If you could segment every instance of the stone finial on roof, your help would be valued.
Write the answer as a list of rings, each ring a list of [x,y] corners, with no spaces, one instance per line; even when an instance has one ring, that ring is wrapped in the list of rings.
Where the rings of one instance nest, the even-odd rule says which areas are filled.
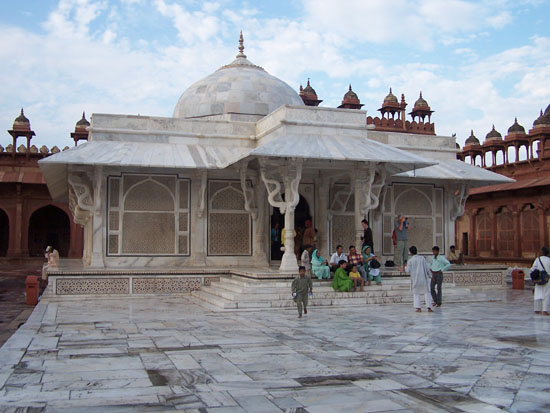
[[[308,78],[306,87],[304,88],[300,84],[299,94],[303,101],[306,106],[318,106],[322,101],[323,100],[319,100],[315,90],[311,87],[310,83],[310,79]]]
[[[508,133],[518,133],[525,134],[525,128],[521,125],[518,122],[517,118],[516,116],[514,124],[509,127],[508,129]]]
[[[78,129],[84,129],[90,125],[89,121],[87,120],[85,116],[85,112],[83,110],[82,118],[77,122],[75,126],[75,130]]]
[[[352,89],[352,87],[350,83],[348,90],[344,96],[341,105],[337,107],[339,108],[356,109],[360,109],[364,105],[360,103],[360,101],[357,95]]]
[[[239,58],[244,58],[248,57],[244,54],[244,41],[242,31],[241,29],[240,33],[238,51],[239,49],[239,52],[236,57]]]
[[[466,139],[465,144],[465,146],[472,145],[479,145],[480,143],[479,139],[475,136],[472,128],[470,136]]]
[[[502,135],[496,130],[494,124],[493,125],[492,129],[486,136],[486,141],[496,140],[500,140],[502,139]]]
[[[428,108],[429,111],[429,106],[427,102],[423,97],[422,95],[422,91],[420,91],[419,97],[415,103],[414,106],[416,108]]]
[[[390,87],[388,95],[384,98],[384,102],[383,100],[384,105],[391,104],[398,104],[398,102],[397,98],[392,92],[392,88]]]
[[[29,119],[25,117],[23,108],[21,108],[21,110],[20,114],[14,121],[13,126],[13,130],[21,130],[30,131],[30,123]]]

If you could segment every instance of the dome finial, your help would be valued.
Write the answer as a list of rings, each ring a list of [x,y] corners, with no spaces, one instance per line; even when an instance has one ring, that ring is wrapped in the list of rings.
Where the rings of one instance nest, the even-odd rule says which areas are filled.
[[[244,41],[243,37],[242,30],[240,31],[239,44],[239,48],[238,46],[239,54],[235,57],[240,58],[244,58],[248,57],[244,54]]]
[[[307,85],[308,86],[310,86],[310,79],[308,76]]]

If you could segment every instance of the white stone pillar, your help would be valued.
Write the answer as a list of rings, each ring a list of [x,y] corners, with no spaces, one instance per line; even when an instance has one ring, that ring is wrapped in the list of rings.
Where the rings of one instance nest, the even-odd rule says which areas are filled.
[[[254,185],[255,198],[257,209],[257,214],[253,220],[254,229],[253,258],[255,265],[265,266],[269,265],[267,249],[270,245],[270,242],[268,242],[267,229],[269,226],[267,219],[268,211],[268,206],[266,202],[266,192],[265,187],[262,186],[260,181],[256,178]]]
[[[329,201],[330,179],[326,177],[322,177],[315,180],[315,187],[317,198],[316,217],[316,221],[319,232],[318,235],[318,247],[323,257],[329,257],[331,253],[329,243],[329,237],[328,230],[329,232],[328,219]]]
[[[190,233],[192,236],[190,239],[190,257],[193,266],[206,266],[206,257],[207,245],[206,241],[207,199],[207,171],[198,171],[191,176],[191,193],[199,195],[191,197],[191,212]]]
[[[92,226],[93,230],[92,239],[92,252],[91,267],[104,267],[105,246],[106,229],[104,226],[104,206],[101,199],[106,199],[106,197],[103,172],[101,167],[95,167],[93,175],[93,202],[94,206],[92,212]]]
[[[283,179],[285,198],[284,202],[282,198],[280,181],[274,179],[268,178],[267,166],[265,160],[260,159],[261,170],[261,178],[268,192],[268,201],[271,206],[279,208],[285,216],[285,249],[279,269],[282,272],[297,272],[298,268],[297,259],[294,250],[294,212],[299,200],[299,184],[302,172],[302,159],[293,159],[283,164],[279,164],[279,173]]]

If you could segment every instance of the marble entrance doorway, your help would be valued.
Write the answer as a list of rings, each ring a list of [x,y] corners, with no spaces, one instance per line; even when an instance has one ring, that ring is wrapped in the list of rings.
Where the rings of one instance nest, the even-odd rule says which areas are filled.
[[[302,238],[305,228],[305,224],[307,220],[312,220],[310,208],[308,201],[300,194],[300,198],[294,214],[294,227],[296,232],[295,243],[295,250],[298,255],[304,250],[301,248],[302,242]],[[284,227],[284,214],[281,214],[279,208],[273,208],[273,210],[270,221],[271,229],[277,228],[279,236],[278,238],[279,242],[271,244],[271,254],[270,258],[271,262],[281,260],[283,253],[280,249],[281,232]]]
[[[69,252],[70,240],[70,222],[68,216],[63,210],[52,205],[48,205],[39,209],[33,213],[29,221],[28,242],[29,256],[42,256],[46,246],[50,245],[59,251],[60,257],[67,257]]]
[[[0,208],[0,256],[6,256],[9,244],[9,219],[7,214]]]

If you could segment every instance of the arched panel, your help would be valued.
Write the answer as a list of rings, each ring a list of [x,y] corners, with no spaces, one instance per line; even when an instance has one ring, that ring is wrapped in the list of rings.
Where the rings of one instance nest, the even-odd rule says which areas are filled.
[[[476,222],[477,245],[477,250],[480,252],[490,252],[492,239],[491,232],[491,222],[490,217],[488,212],[483,211],[476,217],[475,224]]]
[[[497,214],[497,250],[499,256],[512,256],[514,252],[514,225],[512,212],[507,209],[503,207]]]
[[[532,255],[536,255],[539,251],[540,247],[539,242],[539,217],[538,212],[533,205],[529,204],[522,209],[520,217],[521,223],[521,234],[522,252]]]
[[[411,188],[403,192],[396,198],[395,205],[395,209],[397,213],[401,213],[409,215],[432,215],[432,205],[430,199],[422,192],[415,188]]]
[[[151,180],[147,180],[132,187],[124,197],[124,209],[127,211],[174,211],[174,198],[167,188],[163,185],[157,182]]]

